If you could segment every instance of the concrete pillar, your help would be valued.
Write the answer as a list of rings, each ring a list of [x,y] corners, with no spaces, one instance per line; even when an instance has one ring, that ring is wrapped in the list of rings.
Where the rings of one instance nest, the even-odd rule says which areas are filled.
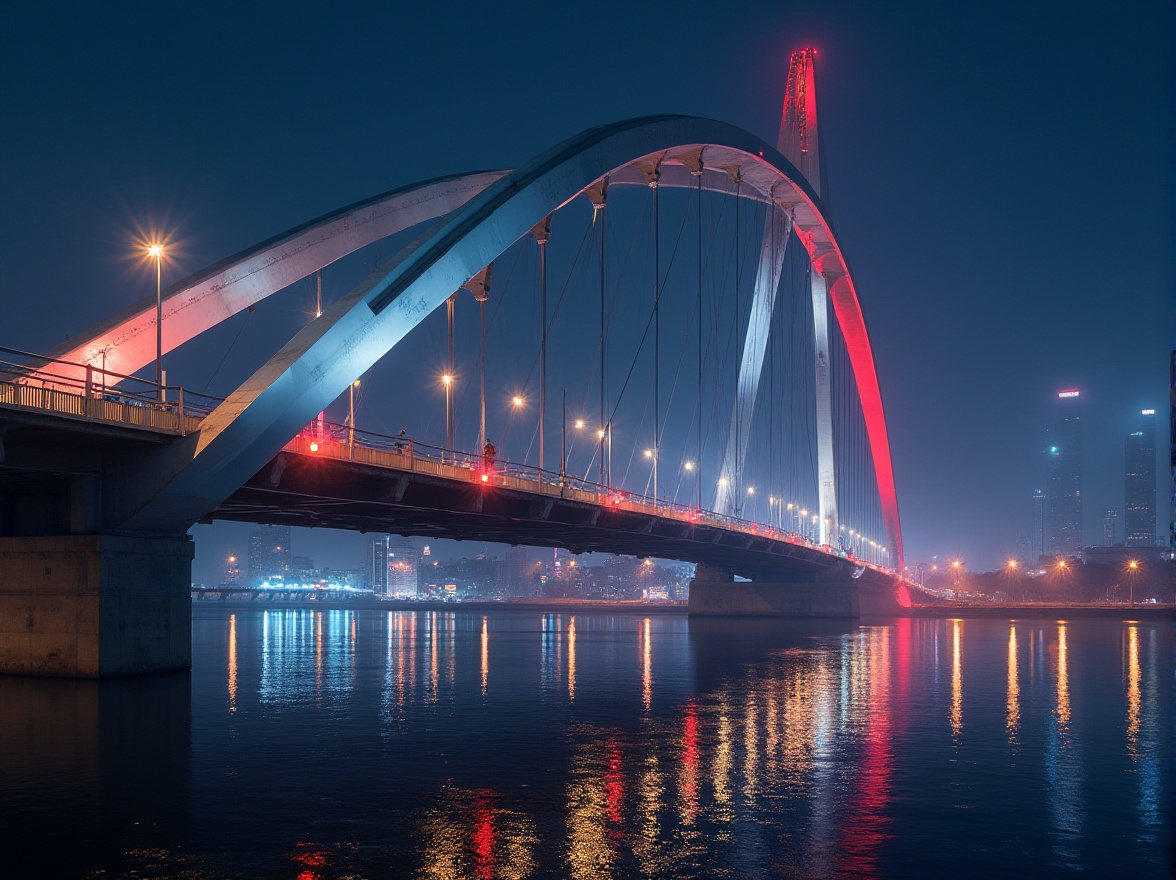
[[[191,667],[191,564],[195,547],[186,535],[171,537],[135,537],[104,535],[75,535],[48,537],[0,537],[0,673],[92,678],[170,671],[188,671]]]
[[[756,581],[739,582],[696,578],[691,582],[688,606],[689,616],[743,616],[797,618],[855,619],[859,618],[858,583],[850,578],[822,581],[816,579],[772,582]]]

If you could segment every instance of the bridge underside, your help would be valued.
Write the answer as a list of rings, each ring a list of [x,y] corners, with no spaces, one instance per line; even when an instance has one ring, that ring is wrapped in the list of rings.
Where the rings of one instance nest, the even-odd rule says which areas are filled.
[[[427,537],[560,547],[574,553],[597,552],[682,560],[750,579],[777,582],[843,581],[852,578],[853,563],[819,550],[766,535],[742,533],[702,523],[685,522],[673,516],[602,507],[592,503],[500,486],[485,487],[472,478],[467,482],[427,474],[404,472],[288,451],[280,454],[205,519],[320,527]],[[858,578],[864,583],[893,584],[889,577],[867,568]]]

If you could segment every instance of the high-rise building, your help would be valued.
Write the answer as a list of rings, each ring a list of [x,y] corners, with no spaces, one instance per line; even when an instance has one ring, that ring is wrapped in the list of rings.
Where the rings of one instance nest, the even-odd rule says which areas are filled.
[[[418,594],[419,579],[418,572],[418,554],[408,538],[403,536],[394,536],[389,539],[388,552],[387,595],[402,598],[415,598]]]
[[[1083,545],[1082,485],[1083,481],[1082,452],[1081,395],[1078,389],[1065,389],[1057,393],[1053,425],[1049,433],[1048,459],[1049,467],[1047,536],[1049,541],[1048,552],[1055,555],[1077,554]]]
[[[386,596],[388,592],[389,558],[389,539],[387,535],[376,537],[368,541],[365,563],[365,569],[368,575],[368,584],[377,596]]]
[[[1029,562],[1036,562],[1045,552],[1046,545],[1045,541],[1046,537],[1045,524],[1046,520],[1045,511],[1046,496],[1043,490],[1036,489],[1031,496],[1031,510],[1032,524],[1029,539],[1029,549],[1030,553]]]
[[[1156,448],[1155,409],[1142,410],[1140,427],[1127,435],[1125,443],[1125,475],[1124,494],[1125,506],[1124,529],[1125,545],[1135,547],[1156,546],[1157,493],[1155,464]]]
[[[1114,509],[1108,508],[1103,510],[1101,515],[1102,531],[1102,537],[1101,546],[1108,547],[1114,547],[1118,542],[1118,511]]]
[[[249,582],[255,585],[271,578],[285,576],[290,567],[291,530],[289,526],[268,525],[249,533]]]

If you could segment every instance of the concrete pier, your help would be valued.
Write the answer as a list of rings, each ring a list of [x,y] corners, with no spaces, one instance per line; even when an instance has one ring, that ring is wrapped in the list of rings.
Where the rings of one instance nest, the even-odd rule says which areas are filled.
[[[688,611],[691,616],[760,616],[764,617],[856,619],[860,614],[857,582],[849,578],[835,580],[757,581],[735,581],[724,573],[700,565],[690,588]]]
[[[75,535],[47,537],[0,537],[0,673],[93,678],[166,671],[188,671],[191,667],[191,564],[195,547],[186,535],[171,537],[136,537],[105,535]]]

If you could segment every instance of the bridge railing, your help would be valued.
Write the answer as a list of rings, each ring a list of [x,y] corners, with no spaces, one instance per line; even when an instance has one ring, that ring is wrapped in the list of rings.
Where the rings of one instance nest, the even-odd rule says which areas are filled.
[[[200,420],[220,402],[219,398],[188,391],[179,386],[158,386],[154,382],[94,367],[13,349],[0,347],[0,405],[28,411],[41,411],[92,422],[129,426],[183,435],[197,429]],[[51,364],[62,364],[72,367],[81,378],[74,378],[44,369]]]

